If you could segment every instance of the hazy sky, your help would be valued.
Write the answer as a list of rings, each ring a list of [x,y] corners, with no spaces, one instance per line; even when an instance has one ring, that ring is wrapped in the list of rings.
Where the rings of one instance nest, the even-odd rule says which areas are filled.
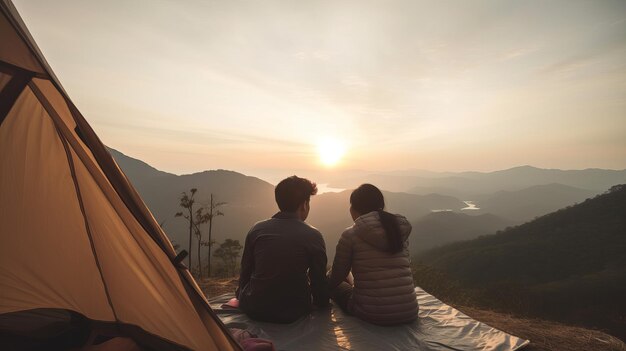
[[[345,158],[335,167],[374,170],[415,168],[437,170],[493,170],[528,164],[542,167],[575,169],[593,167],[626,169],[626,1],[439,1],[133,1],[82,1],[14,0],[16,6],[61,82],[105,144],[174,174],[220,168],[249,172],[262,168],[298,169],[321,168],[316,147],[321,139],[336,139],[346,147]]]

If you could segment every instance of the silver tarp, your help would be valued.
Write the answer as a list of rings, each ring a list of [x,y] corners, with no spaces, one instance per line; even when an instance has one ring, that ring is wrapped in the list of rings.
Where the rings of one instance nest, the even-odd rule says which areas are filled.
[[[233,294],[225,294],[210,300],[211,306],[227,327],[245,329],[261,338],[265,338],[273,341],[277,350],[419,350],[428,351],[470,350],[495,351],[518,350],[528,345],[529,341],[511,335],[477,321],[440,301],[420,288],[415,288],[420,309],[418,321],[411,324],[390,327],[376,326],[347,315],[335,305],[331,308],[318,311],[291,324],[276,324],[253,321],[240,311],[222,305],[232,298]]]

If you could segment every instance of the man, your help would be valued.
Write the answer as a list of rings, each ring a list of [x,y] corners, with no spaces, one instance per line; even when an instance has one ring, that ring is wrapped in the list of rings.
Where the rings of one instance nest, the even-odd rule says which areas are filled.
[[[328,306],[329,300],[327,282],[325,274],[327,261],[324,239],[318,230],[303,221],[308,217],[310,206],[310,196],[317,193],[317,186],[307,179],[292,176],[281,181],[275,188],[275,198],[280,211],[271,218],[254,225],[247,235],[241,263],[241,274],[236,294],[239,300],[240,308],[253,319],[278,323],[290,323],[309,313],[313,305],[320,307]]]

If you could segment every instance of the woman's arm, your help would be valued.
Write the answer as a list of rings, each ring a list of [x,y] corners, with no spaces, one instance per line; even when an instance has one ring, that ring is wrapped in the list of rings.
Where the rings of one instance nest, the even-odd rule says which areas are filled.
[[[351,269],[352,259],[352,241],[349,234],[351,233],[347,229],[341,236],[337,245],[330,278],[329,281],[329,287],[331,290],[338,286],[348,275]]]

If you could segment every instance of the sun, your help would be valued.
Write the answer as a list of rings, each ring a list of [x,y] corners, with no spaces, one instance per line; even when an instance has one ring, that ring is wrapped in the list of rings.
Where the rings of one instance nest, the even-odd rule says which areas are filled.
[[[337,164],[342,158],[345,154],[346,148],[344,143],[336,139],[326,138],[327,139],[320,140],[317,144],[317,148],[319,157],[322,164],[328,167],[331,167]]]

